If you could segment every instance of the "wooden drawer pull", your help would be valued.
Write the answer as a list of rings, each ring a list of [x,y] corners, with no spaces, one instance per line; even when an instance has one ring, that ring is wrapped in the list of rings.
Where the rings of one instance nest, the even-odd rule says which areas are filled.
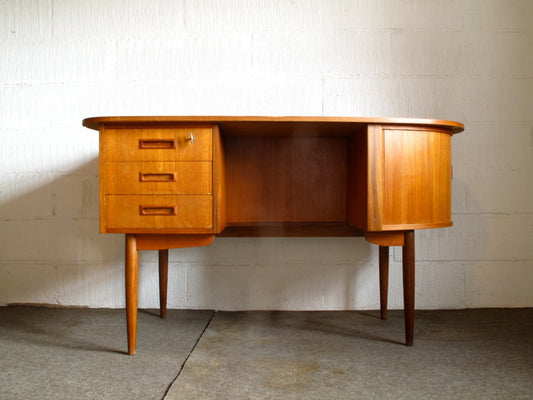
[[[139,148],[142,149],[177,149],[177,139],[139,139]]]
[[[139,205],[139,212],[141,216],[177,216],[177,205],[165,205],[151,206],[147,206]]]
[[[177,176],[176,172],[164,173],[147,173],[139,172],[139,181],[142,182],[176,182],[177,180]]]

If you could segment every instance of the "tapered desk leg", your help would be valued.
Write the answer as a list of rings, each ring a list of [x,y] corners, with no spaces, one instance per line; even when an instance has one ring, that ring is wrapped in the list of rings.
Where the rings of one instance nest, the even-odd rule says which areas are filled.
[[[404,307],[405,330],[406,344],[408,346],[413,346],[414,326],[414,317],[415,283],[415,254],[414,231],[410,230],[411,231],[405,231],[405,242],[402,251],[403,275]]]
[[[168,248],[163,250],[159,250],[159,279],[160,301],[160,318],[166,318],[167,300],[168,276],[168,260],[169,252]]]
[[[380,303],[381,319],[387,319],[388,293],[389,262],[389,246],[379,246],[379,275],[380,297]]]
[[[126,237],[125,273],[126,293],[126,309],[127,325],[128,347],[128,355],[134,355],[136,350],[136,338],[137,318],[138,296],[138,253],[135,235],[127,234]]]

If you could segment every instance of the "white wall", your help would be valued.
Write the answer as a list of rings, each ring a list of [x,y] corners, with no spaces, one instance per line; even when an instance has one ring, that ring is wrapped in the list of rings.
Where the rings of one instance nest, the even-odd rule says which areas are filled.
[[[123,236],[98,234],[98,134],[80,126],[84,117],[104,115],[198,115],[325,115],[423,117],[457,120],[465,123],[466,131],[454,137],[453,228],[417,232],[417,308],[533,306],[533,0],[353,0],[229,0],[133,1],[121,0],[0,0],[0,305],[15,303],[50,303],[68,306],[123,307]],[[360,238],[241,238],[216,239],[211,247],[171,251],[169,306],[173,308],[262,309],[365,309],[378,307],[377,249]],[[146,252],[141,256],[140,307],[157,307],[156,252]],[[392,308],[401,308],[401,251],[397,248],[392,254],[390,303]]]

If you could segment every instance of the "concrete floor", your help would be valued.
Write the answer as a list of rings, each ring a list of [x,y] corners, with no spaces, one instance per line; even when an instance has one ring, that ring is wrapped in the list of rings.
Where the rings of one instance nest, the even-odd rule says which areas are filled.
[[[137,355],[133,357],[125,355],[126,346],[124,312],[120,310],[54,309],[23,307],[0,308],[0,399],[227,399],[533,399],[533,309],[462,310],[452,311],[420,311],[416,313],[414,347],[403,346],[403,313],[392,310],[388,321],[379,320],[377,312],[226,312],[170,310],[167,320],[160,320],[153,311],[141,311],[139,317]]]

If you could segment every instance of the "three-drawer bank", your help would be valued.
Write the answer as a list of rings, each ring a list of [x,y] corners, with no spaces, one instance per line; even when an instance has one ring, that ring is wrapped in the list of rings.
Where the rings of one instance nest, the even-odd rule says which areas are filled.
[[[101,217],[100,224],[102,233],[168,233],[183,234],[214,233],[213,196],[213,130],[211,126],[179,126],[154,129],[142,128],[115,127],[104,130],[101,135],[100,182],[101,187],[100,198]]]

